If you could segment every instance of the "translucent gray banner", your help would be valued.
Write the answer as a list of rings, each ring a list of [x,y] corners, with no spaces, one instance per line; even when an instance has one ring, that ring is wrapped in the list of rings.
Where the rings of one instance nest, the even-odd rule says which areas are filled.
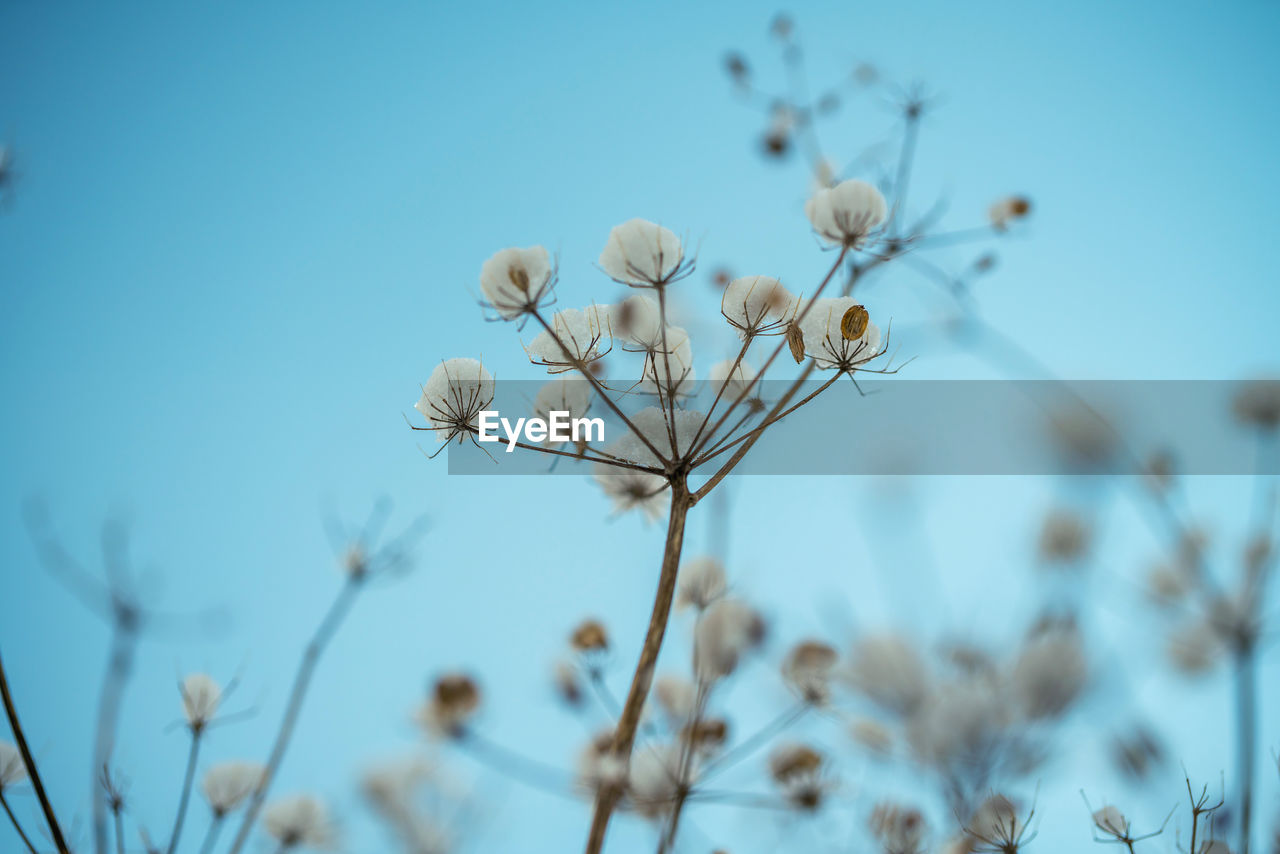
[[[1277,474],[1277,454],[1268,452],[1269,413],[1280,409],[1280,385],[1255,381],[930,381],[860,376],[857,387],[845,377],[765,431],[736,468],[734,475],[991,475],[1132,474],[1169,469],[1184,475]],[[542,382],[497,381],[487,431],[497,441],[477,442],[474,434],[448,447],[448,472],[455,475],[577,475],[597,473],[602,465],[576,456],[617,449],[630,428],[594,393],[587,417],[601,421],[590,426],[605,436],[580,451],[573,442],[550,444],[561,456],[520,448],[508,453],[501,417],[514,429],[519,418],[531,418]],[[739,405],[711,438],[706,438],[737,394],[725,392],[702,430],[703,414],[712,406],[717,390],[705,384],[679,403],[678,446],[689,447],[693,434],[699,434],[696,475],[711,475],[741,446],[731,442],[751,432],[792,386],[789,382],[771,379],[754,390],[765,406],[734,432],[729,431],[747,412],[747,404]],[[656,413],[636,414],[658,404],[658,397],[610,381],[611,398],[630,420],[652,423]],[[664,456],[670,456],[671,442],[664,430],[651,441]],[[820,388],[819,379],[793,392],[792,404]],[[432,454],[439,448],[435,435],[423,432],[423,449]],[[525,422],[518,441],[530,442]]]

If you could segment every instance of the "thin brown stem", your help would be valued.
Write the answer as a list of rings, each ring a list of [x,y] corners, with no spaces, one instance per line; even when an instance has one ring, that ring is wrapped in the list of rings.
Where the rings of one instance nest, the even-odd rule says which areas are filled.
[[[0,789],[0,803],[26,847],[31,854],[37,854],[36,850],[14,814],[3,794],[3,789]]]
[[[238,854],[244,846],[286,752],[302,708],[309,685],[322,654],[348,612],[360,588],[360,576],[351,576],[339,592],[304,651],[295,676],[285,711],[260,782],[250,797],[246,810],[228,854]]]
[[[735,409],[745,401],[763,380],[768,370],[783,350],[789,346],[785,335],[768,357],[753,380],[744,384],[744,387],[724,412],[707,435],[703,437],[703,443],[707,442],[707,437],[716,435]],[[813,295],[790,322],[797,324],[801,323],[818,298],[840,268],[848,252],[848,247],[842,247],[833,264],[819,284]],[[697,451],[691,450],[691,454]]]
[[[612,749],[615,756],[625,761],[629,760],[635,742],[642,711],[652,683],[657,660],[663,641],[673,602],[682,548],[686,518],[695,501],[688,489],[686,475],[680,474],[672,477],[670,517],[658,585],[647,631],[631,684],[615,732]],[[610,819],[623,793],[622,785],[612,784],[601,787],[596,800],[585,854],[601,854]]]
[[[1237,795],[1240,799],[1240,815],[1239,838],[1237,850],[1242,854],[1248,854],[1250,847],[1251,825],[1254,790],[1257,716],[1256,693],[1256,648],[1251,642],[1237,651],[1235,676],[1236,702]]]
[[[702,498],[719,484],[737,465],[764,433],[764,428],[783,413],[791,399],[799,388],[816,367],[816,362],[811,359],[798,379],[778,401],[761,426],[751,432],[733,455],[694,495],[695,501]]]
[[[2,660],[0,658],[0,693],[12,733],[46,820],[54,843],[59,854],[69,854],[69,850],[53,808],[49,800],[24,734],[10,691]]]

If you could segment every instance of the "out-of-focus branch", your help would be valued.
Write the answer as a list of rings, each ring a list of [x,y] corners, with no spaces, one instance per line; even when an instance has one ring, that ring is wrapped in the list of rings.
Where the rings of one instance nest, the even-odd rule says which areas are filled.
[[[54,810],[49,800],[37,767],[28,745],[10,690],[2,659],[0,659],[0,697],[3,701],[6,715],[17,746],[21,755],[27,772],[49,828],[50,834],[59,854],[69,854],[69,850]]]
[[[242,850],[246,842],[285,755],[296,725],[312,678],[321,656],[344,619],[362,586],[364,575],[351,574],[340,590],[305,649],[295,675],[283,718],[275,739],[260,782],[252,794],[229,852],[235,854]]]

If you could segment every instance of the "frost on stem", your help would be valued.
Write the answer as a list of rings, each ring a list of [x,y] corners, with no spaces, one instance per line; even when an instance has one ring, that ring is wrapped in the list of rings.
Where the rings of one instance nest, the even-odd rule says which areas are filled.
[[[20,752],[14,744],[6,741],[0,741],[0,792],[27,779],[27,771]]]

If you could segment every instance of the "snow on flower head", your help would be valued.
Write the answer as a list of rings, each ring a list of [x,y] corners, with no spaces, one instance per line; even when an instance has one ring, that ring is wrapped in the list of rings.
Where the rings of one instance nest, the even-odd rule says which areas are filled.
[[[676,745],[639,747],[632,756],[627,779],[627,791],[630,805],[645,817],[654,818],[662,816],[674,802],[682,783],[687,784],[692,776],[692,770],[686,771],[687,763],[680,747]]]
[[[263,812],[263,826],[267,833],[276,840],[282,850],[304,847],[322,849],[331,847],[335,841],[335,834],[327,809],[321,801],[308,795],[296,795],[281,798],[267,805]]]
[[[221,700],[222,692],[220,687],[210,676],[200,673],[188,675],[183,681],[181,687],[182,702],[185,719],[192,729],[203,729],[215,715]]]
[[[806,203],[805,212],[815,231],[828,243],[856,249],[864,245],[870,233],[883,223],[887,214],[887,206],[884,197],[876,187],[864,181],[852,179],[840,183],[834,187],[818,191]]]
[[[679,571],[676,597],[678,606],[683,607],[691,606],[699,610],[704,610],[727,592],[726,574],[722,563],[714,557],[703,556],[686,561]]]
[[[0,791],[24,781],[28,775],[20,752],[14,744],[4,741],[0,741]]]
[[[763,618],[752,608],[739,600],[722,598],[714,602],[704,611],[695,631],[694,654],[694,672],[700,681],[708,683],[729,675],[735,670],[742,656],[760,645],[764,638],[766,628]]]
[[[1097,828],[1107,834],[1118,839],[1123,839],[1128,836],[1129,823],[1118,808],[1112,805],[1106,805],[1092,813],[1092,820]]]
[[[670,501],[670,492],[665,478],[658,474],[614,467],[603,463],[596,463],[593,469],[593,476],[611,502],[615,513],[622,513],[632,510],[638,510],[648,522],[654,522],[665,514]]]
[[[598,261],[605,273],[619,283],[639,287],[661,287],[688,273],[691,265],[686,265],[680,241],[671,230],[637,217],[613,228]]]
[[[849,297],[816,298],[801,309],[799,328],[803,336],[804,351],[814,359],[819,368],[850,372],[882,354],[880,328],[870,320],[868,313],[857,301]]]
[[[547,367],[550,374],[563,373],[602,357],[611,347],[612,337],[608,309],[593,305],[582,309],[567,309],[557,312],[551,319],[550,328],[539,333],[527,348],[528,355],[535,364]]]
[[[201,789],[214,815],[220,817],[236,809],[262,782],[266,771],[265,766],[255,762],[239,761],[228,761],[211,766],[202,777]]]
[[[414,407],[429,421],[440,442],[448,442],[457,436],[460,442],[478,422],[478,413],[489,406],[494,397],[494,379],[478,360],[467,358],[452,358],[444,361],[436,367],[423,389],[423,395]]]
[[[663,322],[661,310],[654,300],[643,294],[635,294],[611,307],[610,318],[614,334],[645,352],[656,349],[660,344]]]
[[[734,279],[728,284],[722,297],[721,312],[728,322],[744,336],[776,333],[781,331],[794,313],[798,301],[777,279],[765,276],[750,276]]]
[[[534,311],[549,297],[553,282],[554,271],[546,249],[540,245],[528,248],[509,248],[498,251],[483,264],[480,275],[480,287],[488,304],[503,319],[510,320]]]
[[[549,421],[551,412],[567,412],[569,418],[582,418],[590,408],[592,391],[588,380],[574,376],[556,378],[543,385],[535,396],[533,409],[535,416]],[[548,439],[544,444],[554,444]]]
[[[739,360],[736,365],[732,358],[713,364],[708,372],[708,380],[713,391],[720,393],[723,385],[722,398],[730,402],[735,401],[744,394],[759,396],[759,384],[755,382],[758,374],[755,368],[743,360]]]
[[[654,684],[653,697],[670,723],[677,726],[682,725],[693,716],[696,699],[696,686],[689,680],[681,676],[666,674],[657,678]]]
[[[682,327],[668,326],[646,358],[641,391],[652,394],[660,393],[665,396],[678,396],[691,394],[696,375],[689,334]]]

